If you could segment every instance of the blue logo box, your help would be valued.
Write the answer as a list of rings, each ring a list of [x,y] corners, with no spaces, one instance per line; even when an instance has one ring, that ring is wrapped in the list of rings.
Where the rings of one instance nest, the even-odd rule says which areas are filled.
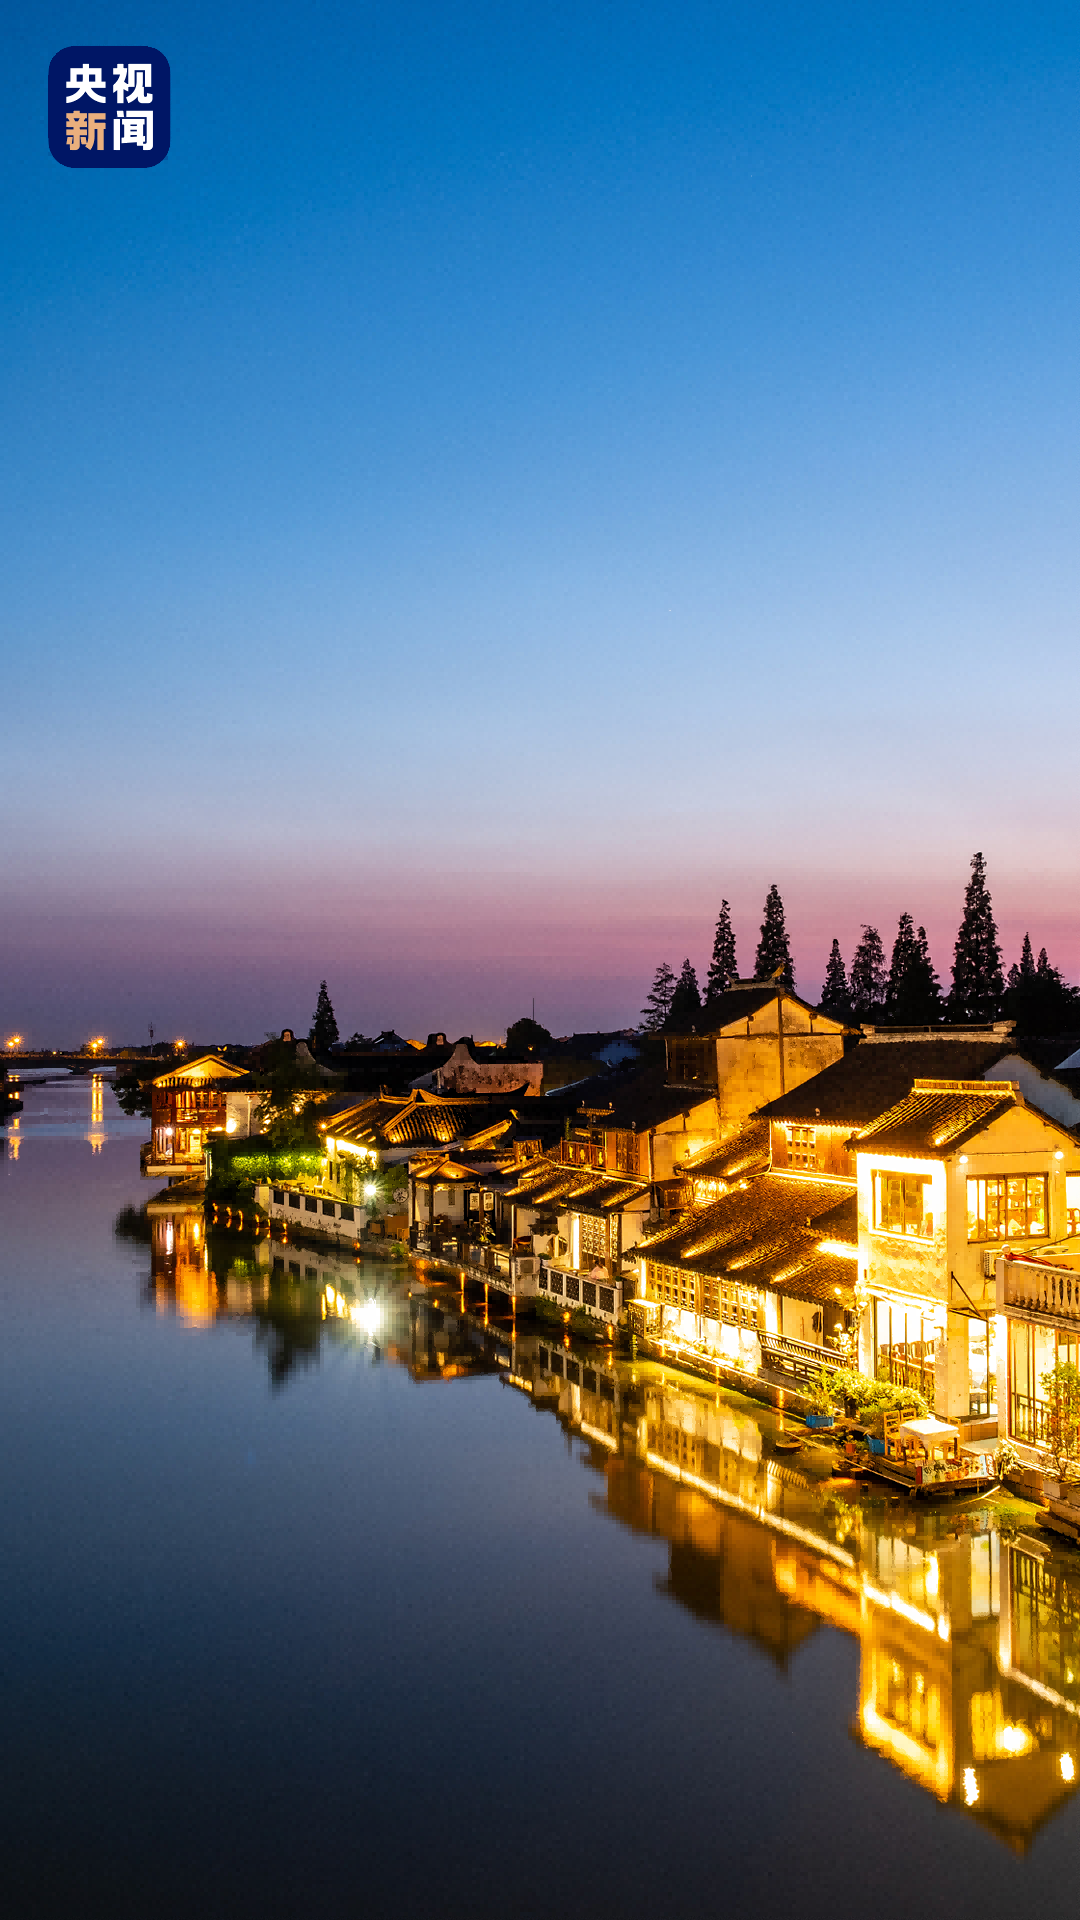
[[[77,45],[61,49],[50,62],[48,81],[48,134],[51,154],[61,165],[77,168],[153,167],[166,157],[170,144],[170,67],[161,51],[147,46]]]

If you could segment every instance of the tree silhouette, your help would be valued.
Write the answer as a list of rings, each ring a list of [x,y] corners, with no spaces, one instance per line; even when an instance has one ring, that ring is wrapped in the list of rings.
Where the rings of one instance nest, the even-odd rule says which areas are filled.
[[[1080,992],[1067,984],[1059,970],[1050,964],[1045,947],[1041,949],[1036,963],[1029,934],[1025,933],[1020,962],[1010,967],[1004,998],[1004,1011],[1016,1021],[1018,1031],[1027,1034],[1063,1032],[1076,1024],[1080,1013]]]
[[[884,1010],[887,1018],[899,1025],[937,1024],[941,1016],[940,985],[930,956],[925,929],[920,926],[916,932],[911,914],[903,913],[900,918],[885,990]]]
[[[684,963],[673,993],[667,1021],[667,1030],[675,1032],[686,1032],[700,1022],[702,1007],[695,970],[688,957]]]
[[[547,1029],[530,1017],[523,1017],[512,1024],[507,1030],[505,1046],[507,1051],[511,1056],[544,1051],[552,1045],[552,1036]]]
[[[327,989],[327,983],[325,979],[320,984],[316,1008],[309,1037],[309,1045],[314,1053],[326,1053],[338,1040],[339,1036],[337,1023]]]
[[[1000,1012],[1004,991],[1001,957],[991,899],[986,883],[986,863],[980,851],[971,860],[971,876],[966,886],[964,913],[955,943],[949,1011],[954,1020],[971,1022],[993,1020]]]
[[[777,978],[778,982],[790,990],[794,989],[794,971],[782,900],[775,882],[769,887],[755,960],[754,979],[761,981]]]
[[[735,939],[731,923],[729,904],[725,897],[722,902],[716,927],[711,959],[705,985],[705,1009],[717,1001],[737,976]]]
[[[854,953],[849,979],[852,1010],[857,1019],[866,1019],[878,1013],[884,1005],[887,976],[883,944],[878,930],[874,926],[863,924],[863,936]]]
[[[658,1033],[664,1029],[669,1015],[677,978],[666,961],[658,966],[651,989],[641,1015],[644,1031]]]
[[[834,937],[832,944],[821,994],[820,1010],[840,1020],[847,1020],[851,1014],[851,1001],[847,976],[838,940]]]

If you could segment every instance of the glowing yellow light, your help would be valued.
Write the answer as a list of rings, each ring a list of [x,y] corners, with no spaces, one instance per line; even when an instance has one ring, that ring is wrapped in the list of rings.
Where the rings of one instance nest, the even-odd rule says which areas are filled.
[[[965,1802],[969,1807],[973,1806],[978,1802],[979,1794],[978,1785],[974,1768],[965,1768],[963,1776],[963,1783]]]
[[[12,1049],[18,1048],[22,1043],[22,1038],[21,1034],[13,1034],[8,1039],[6,1043],[7,1048]]]
[[[1062,1753],[1059,1760],[1059,1764],[1062,1780],[1071,1785],[1075,1777],[1075,1766],[1072,1756],[1068,1753]]]
[[[1007,1724],[1001,1729],[996,1742],[999,1748],[1010,1755],[1016,1756],[1024,1754],[1031,1750],[1034,1743],[1031,1735],[1024,1728]]]

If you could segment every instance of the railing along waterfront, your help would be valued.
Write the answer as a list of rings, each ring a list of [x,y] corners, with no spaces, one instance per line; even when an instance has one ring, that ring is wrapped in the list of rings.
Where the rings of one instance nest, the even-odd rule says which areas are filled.
[[[761,1331],[758,1335],[763,1361],[773,1369],[780,1371],[799,1381],[806,1382],[819,1379],[823,1368],[830,1375],[844,1364],[838,1355],[825,1349],[784,1336]]]
[[[1004,1263],[1004,1304],[1051,1318],[1080,1322],[1080,1272],[1040,1265],[1033,1262],[1006,1259]]]

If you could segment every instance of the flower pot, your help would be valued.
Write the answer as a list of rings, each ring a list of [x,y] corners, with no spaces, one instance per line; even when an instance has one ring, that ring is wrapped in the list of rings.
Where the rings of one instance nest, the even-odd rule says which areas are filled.
[[[1054,1500],[1060,1500],[1062,1496],[1062,1483],[1057,1477],[1049,1474],[1044,1474],[1042,1478],[1042,1489],[1043,1497]]]

